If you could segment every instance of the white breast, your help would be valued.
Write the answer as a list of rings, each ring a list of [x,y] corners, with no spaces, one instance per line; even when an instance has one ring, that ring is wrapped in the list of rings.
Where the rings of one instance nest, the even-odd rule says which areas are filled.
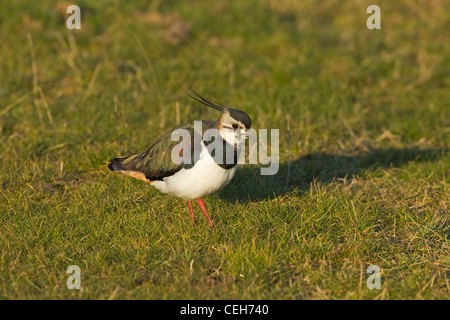
[[[216,191],[230,182],[235,173],[237,165],[232,168],[227,170],[217,165],[207,150],[202,142],[202,149],[197,162],[191,169],[182,169],[172,176],[166,177],[161,181],[154,181],[150,184],[162,192],[189,200],[198,199]]]

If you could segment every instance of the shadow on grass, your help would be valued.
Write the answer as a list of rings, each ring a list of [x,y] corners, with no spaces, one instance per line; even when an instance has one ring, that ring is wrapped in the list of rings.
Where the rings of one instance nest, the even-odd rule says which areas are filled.
[[[408,148],[401,149],[390,148],[379,150],[372,150],[363,155],[337,155],[317,152],[303,156],[288,163],[280,164],[278,174],[271,176],[261,176],[259,167],[246,165],[239,168],[231,183],[219,193],[220,198],[234,203],[238,200],[240,202],[259,201],[272,198],[289,193],[294,189],[301,191],[308,191],[312,182],[317,181],[327,184],[339,179],[361,174],[380,167],[385,168],[397,168],[411,162],[435,161],[444,156],[450,150],[446,149],[430,149]]]

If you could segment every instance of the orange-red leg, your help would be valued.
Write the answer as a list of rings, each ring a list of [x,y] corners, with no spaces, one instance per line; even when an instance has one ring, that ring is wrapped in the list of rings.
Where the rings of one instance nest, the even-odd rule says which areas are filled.
[[[206,210],[205,205],[202,199],[197,199],[197,201],[199,205],[209,222],[212,228],[214,229],[214,227],[213,223],[210,218]]]
[[[192,221],[195,226],[195,223],[193,209],[191,200],[188,200],[188,204],[189,208]]]

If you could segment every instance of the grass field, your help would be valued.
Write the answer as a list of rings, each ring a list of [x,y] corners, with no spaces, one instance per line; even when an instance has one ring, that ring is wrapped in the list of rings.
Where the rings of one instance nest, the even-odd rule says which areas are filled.
[[[68,2],[14,0],[0,3],[0,299],[450,299],[449,219],[450,196],[450,1],[299,1],[277,0],[245,1],[76,1],[81,9],[81,30],[66,29]],[[175,125],[196,120],[218,118],[218,112],[200,105],[185,95],[191,89],[249,113],[255,129],[280,129],[280,170],[275,176],[260,176],[258,165],[242,165],[231,183],[218,193],[204,198],[217,230],[213,231],[196,204],[197,226],[192,226],[186,201],[164,195],[138,180],[108,171],[105,163],[114,157],[143,151],[161,134]],[[381,30],[368,30],[366,8],[373,3],[381,7]],[[368,266],[377,264],[382,270],[381,288],[370,290],[366,286]],[[66,286],[68,265],[81,267],[81,290],[69,290]]]

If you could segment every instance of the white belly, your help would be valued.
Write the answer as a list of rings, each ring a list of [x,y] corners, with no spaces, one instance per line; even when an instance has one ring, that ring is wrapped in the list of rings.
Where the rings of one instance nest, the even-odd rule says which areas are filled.
[[[202,149],[197,162],[190,170],[182,169],[172,176],[163,178],[163,181],[153,181],[150,184],[162,192],[189,200],[198,199],[216,191],[226,185],[233,177],[236,171],[237,165],[232,168],[227,170],[217,165],[203,144],[202,145]]]

